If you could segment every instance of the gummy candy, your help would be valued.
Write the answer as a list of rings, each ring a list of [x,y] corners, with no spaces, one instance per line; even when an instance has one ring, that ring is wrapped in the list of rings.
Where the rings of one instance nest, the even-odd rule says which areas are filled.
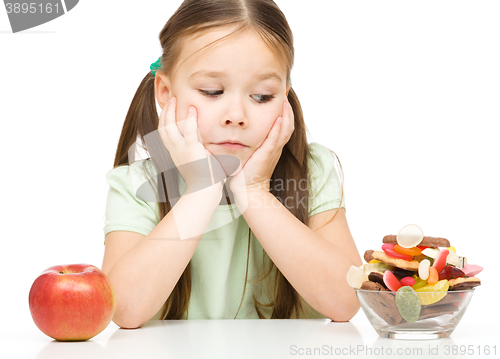
[[[432,285],[427,285],[423,287],[416,289],[415,290],[420,299],[421,305],[427,305],[435,303],[440,300],[446,296],[449,286],[448,280],[439,280],[436,284]]]
[[[352,265],[349,270],[346,278],[349,285],[354,288],[360,288],[363,282],[368,280],[368,276],[364,273],[363,266],[359,267]]]
[[[470,264],[468,264],[468,263],[464,265],[463,270],[466,276],[471,277],[472,277],[481,272],[484,268],[478,265]]]
[[[427,280],[424,280],[415,275],[413,278],[415,279],[415,284],[411,287],[415,290],[416,290],[425,286],[428,285]]]
[[[419,247],[405,248],[400,246],[396,244],[394,247],[394,251],[398,252],[399,253],[408,255],[413,256],[417,256],[421,254],[421,249],[417,248]]]
[[[388,270],[384,272],[383,279],[385,285],[392,291],[396,291],[402,286],[398,279],[395,276],[390,270]]]
[[[425,259],[420,262],[418,271],[419,277],[423,280],[427,280],[429,276],[429,272],[430,262],[428,259]]]
[[[369,275],[369,273],[374,272],[384,272],[389,269],[393,268],[394,267],[390,265],[382,262],[378,262],[380,263],[368,263],[364,264],[363,268],[366,275]]]
[[[414,289],[408,286],[404,286],[399,288],[396,294],[396,305],[403,319],[410,323],[417,321],[420,315],[421,311],[421,303],[420,298],[417,294]]]
[[[423,250],[422,249],[422,254],[423,254],[428,257],[433,258],[433,259],[437,257],[440,252],[440,250],[435,248],[430,248],[430,247]]]
[[[439,279],[439,275],[436,269],[436,268],[431,266],[430,268],[429,266],[429,272],[428,283],[429,285],[433,285],[437,283]]]
[[[441,249],[432,266],[433,267],[434,267],[437,272],[438,275],[445,266],[446,266],[446,262],[449,252],[449,250],[447,249]]]
[[[439,280],[447,279],[448,280],[453,278],[457,278],[464,277],[465,273],[461,270],[455,267],[446,265],[443,269],[439,274]]]
[[[453,251],[449,251],[449,253],[446,262],[447,260],[447,263],[452,265],[456,267],[461,267],[461,261],[458,255]]]
[[[408,286],[412,287],[415,283],[415,279],[412,277],[403,277],[400,282],[402,286]]]
[[[399,246],[406,248],[411,248],[416,246],[422,242],[424,235],[422,229],[416,225],[410,224],[403,227],[399,232],[396,238]]]
[[[448,254],[446,259],[446,263],[449,264],[453,265],[459,268],[463,267],[462,266],[462,261],[458,255],[454,252],[452,251],[448,251]],[[424,250],[421,253],[428,257],[433,259],[437,259],[437,258],[441,252],[439,249],[432,248],[428,248]]]
[[[410,261],[414,258],[412,256],[396,252],[394,249],[395,244],[385,243],[382,246],[382,248],[387,256],[394,258],[401,259],[409,261]]]

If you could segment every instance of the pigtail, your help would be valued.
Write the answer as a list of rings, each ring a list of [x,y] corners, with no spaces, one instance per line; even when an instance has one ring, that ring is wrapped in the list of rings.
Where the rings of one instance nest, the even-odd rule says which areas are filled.
[[[154,89],[154,76],[150,71],[142,80],[133,98],[125,119],[119,139],[114,161],[114,167],[122,165],[129,165],[128,153],[132,146],[134,151],[138,134],[144,144],[144,135],[157,130],[159,120],[156,108]]]

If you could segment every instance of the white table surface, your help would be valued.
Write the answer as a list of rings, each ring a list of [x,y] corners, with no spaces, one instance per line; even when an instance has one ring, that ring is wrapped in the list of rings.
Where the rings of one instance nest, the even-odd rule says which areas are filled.
[[[419,341],[412,341],[381,338],[370,325],[361,309],[349,323],[336,323],[326,319],[310,320],[203,320],[149,321],[139,329],[121,329],[112,322],[103,332],[85,342],[58,342],[42,333],[27,316],[0,329],[0,358],[72,358],[121,358],[183,358],[296,358],[300,357],[411,358],[491,358],[500,356],[500,331],[495,324],[499,317],[497,311],[485,316],[485,309],[489,304],[499,306],[495,300],[481,295],[476,295],[458,326],[449,338]],[[469,350],[470,355],[460,355],[460,346]],[[483,354],[486,346],[491,350],[489,355]],[[452,352],[453,347],[457,351],[455,356]],[[496,344],[496,356],[493,349]]]

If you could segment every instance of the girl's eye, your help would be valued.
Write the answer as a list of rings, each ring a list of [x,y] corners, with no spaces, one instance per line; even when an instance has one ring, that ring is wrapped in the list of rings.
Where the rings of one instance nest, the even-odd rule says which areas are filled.
[[[211,91],[199,90],[199,92],[203,95],[210,97],[216,97],[224,92],[220,90],[215,91]],[[257,102],[261,103],[265,103],[268,102],[274,98],[274,95],[254,95],[260,97],[261,100]]]

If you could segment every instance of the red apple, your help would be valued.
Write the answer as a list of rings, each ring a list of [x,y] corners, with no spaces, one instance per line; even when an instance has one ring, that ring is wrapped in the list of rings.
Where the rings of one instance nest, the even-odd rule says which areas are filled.
[[[89,264],[69,264],[53,266],[47,269],[38,276],[31,287],[29,295],[29,305],[32,317],[38,328],[47,335],[59,341],[76,341],[90,339],[104,330],[111,321],[115,308],[115,296],[110,279],[98,268]]]

